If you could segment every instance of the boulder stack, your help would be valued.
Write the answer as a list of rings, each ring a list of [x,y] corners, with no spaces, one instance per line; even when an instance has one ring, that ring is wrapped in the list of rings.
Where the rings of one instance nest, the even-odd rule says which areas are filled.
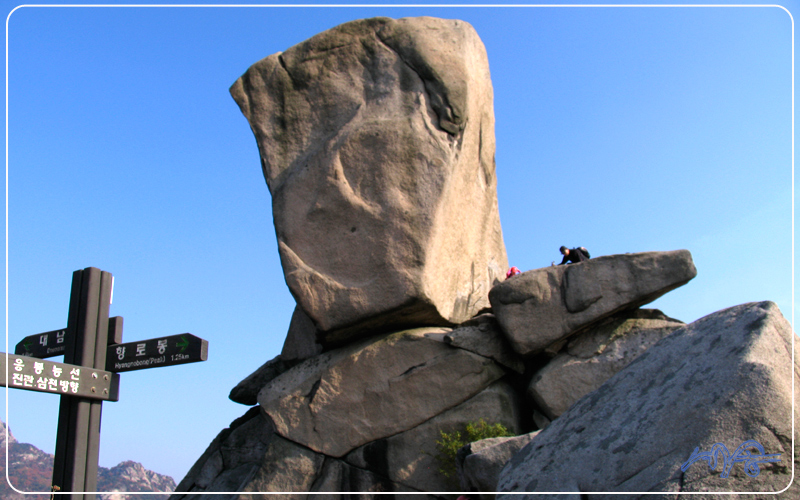
[[[230,89],[255,134],[264,174],[272,196],[276,233],[286,281],[297,303],[281,354],[254,371],[230,392],[230,399],[253,407],[219,434],[177,487],[173,500],[199,500],[212,491],[226,498],[254,499],[260,492],[281,492],[294,499],[312,491],[332,500],[346,493],[411,493],[454,500],[448,491],[495,492],[548,491],[703,491],[731,487],[763,492],[779,490],[787,476],[791,429],[786,424],[791,404],[788,325],[772,303],[747,304],[687,325],[643,306],[697,275],[689,250],[604,256],[579,263],[533,270],[500,282],[507,265],[497,209],[492,91],[485,49],[474,30],[464,22],[427,18],[399,19],[378,18],[346,23],[254,64]],[[759,440],[766,452],[784,457],[783,463],[764,465],[759,481],[748,482],[734,466],[740,480],[727,482],[699,462],[681,471],[696,446],[705,451],[718,440],[733,449],[746,439]],[[438,443],[480,421],[503,426],[515,436],[468,443],[445,464]],[[446,477],[439,469],[457,466],[458,477]]]
[[[520,394],[507,375],[524,373],[525,367],[505,339],[489,309],[488,291],[501,280],[508,265],[497,210],[493,97],[486,50],[472,27],[461,21],[430,18],[399,19],[377,18],[346,23],[256,63],[231,86],[231,94],[252,127],[260,153],[263,172],[272,197],[274,222],[285,279],[297,303],[281,355],[263,365],[231,391],[230,399],[255,407],[218,436],[177,489],[191,496],[191,492],[322,491],[404,492],[445,491],[450,488],[435,457],[441,433],[461,430],[466,424],[484,418],[519,434],[526,430]]]
[[[484,419],[501,424],[516,434],[524,431],[521,400],[516,390],[505,380],[506,370],[491,359],[451,345],[444,340],[451,328],[429,327],[383,335],[315,356],[271,378],[276,361],[272,361],[240,384],[239,397],[257,380],[267,380],[257,395],[258,405],[220,434],[178,487],[181,492],[232,491],[370,491],[393,492],[446,491],[451,488],[446,478],[438,473],[436,441],[441,438],[440,432],[459,431],[468,423]],[[189,494],[174,498],[194,498]]]

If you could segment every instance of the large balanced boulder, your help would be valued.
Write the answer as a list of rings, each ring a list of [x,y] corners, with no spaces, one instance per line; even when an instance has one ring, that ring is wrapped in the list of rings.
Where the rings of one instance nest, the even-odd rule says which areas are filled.
[[[678,250],[667,252],[650,252],[605,256],[574,264],[532,270],[510,278],[492,288],[489,294],[493,312],[515,351],[524,356],[531,356],[564,339],[621,310],[637,308],[686,283],[697,275],[689,250]]]
[[[507,465],[499,477],[498,492],[779,492],[790,484],[792,475],[793,405],[793,381],[795,401],[800,399],[800,375],[798,349],[792,365],[792,329],[773,302],[744,304],[706,316],[662,339],[596,390],[585,396],[532,440]],[[718,455],[713,471],[711,457],[692,461],[692,457],[719,448],[718,442],[729,451]],[[738,457],[734,450],[752,439],[761,447],[747,446]],[[757,499],[768,498],[765,494],[755,493],[737,498]],[[704,500],[719,497],[710,494],[684,497]],[[529,500],[551,498],[545,495],[528,494]],[[762,461],[772,455],[779,455],[779,462]],[[797,491],[782,498],[798,499]],[[794,432],[794,443],[800,442],[800,433]],[[604,500],[617,496],[592,496]],[[795,448],[795,460],[800,460],[800,453]],[[499,498],[510,500],[518,497],[510,495]],[[645,495],[626,498],[650,499]]]
[[[535,374],[529,385],[528,392],[544,414],[551,420],[558,417],[583,396],[598,388],[613,375],[629,364],[651,346],[684,324],[666,316],[661,311],[650,309],[637,309],[622,312],[607,319],[572,339],[561,353],[557,355],[543,368]]]
[[[485,48],[472,27],[465,22],[424,17],[395,20],[379,18],[348,22],[254,64],[231,86],[231,93],[252,127],[260,153],[263,172],[272,196],[274,221],[285,278],[292,294],[319,331],[319,340],[325,344],[340,344],[380,328],[387,330],[410,326],[459,324],[489,307],[487,293],[508,266],[498,214],[496,192],[493,94]]]
[[[334,457],[341,457],[360,446],[410,429],[476,395],[505,374],[504,370],[490,359],[446,344],[443,338],[451,329],[434,327],[408,330],[360,342],[313,357],[272,379],[259,391],[258,402],[273,421],[278,434],[315,451]]]

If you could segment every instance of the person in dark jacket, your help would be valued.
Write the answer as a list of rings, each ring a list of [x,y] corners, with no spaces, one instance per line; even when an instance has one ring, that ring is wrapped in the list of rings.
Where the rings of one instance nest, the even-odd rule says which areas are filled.
[[[585,248],[581,247],[570,249],[564,246],[560,246],[560,251],[564,257],[559,265],[563,265],[569,263],[576,263],[586,261],[590,259],[588,252]]]

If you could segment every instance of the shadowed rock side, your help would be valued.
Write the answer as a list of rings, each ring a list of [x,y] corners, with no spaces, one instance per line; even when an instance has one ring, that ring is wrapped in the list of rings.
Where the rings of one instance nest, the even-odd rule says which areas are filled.
[[[347,462],[358,467],[369,469],[388,477],[393,481],[422,491],[441,492],[457,490],[439,471],[441,464],[434,459],[437,453],[436,441],[441,439],[440,431],[448,432],[463,431],[466,423],[483,419],[503,425],[512,432],[521,432],[519,405],[518,397],[506,382],[497,382],[470,399],[450,410],[446,411],[410,430],[369,444],[354,451],[345,458]]]
[[[259,492],[336,492],[340,491],[377,492],[412,491],[366,470],[352,467],[338,460],[328,458],[282,438],[274,433],[274,427],[269,419],[258,407],[254,407],[219,434],[177,487],[173,500],[186,499],[202,500],[210,496],[196,493],[220,492],[212,498],[237,499],[264,498]],[[298,499],[308,497],[302,494],[290,495],[271,495],[271,498]]]
[[[461,491],[466,492],[494,492],[501,472],[507,462],[536,436],[540,431],[511,437],[501,437],[485,439],[468,444],[459,450],[456,461],[456,465]],[[493,495],[481,495],[480,498],[493,498]]]
[[[799,366],[792,366],[792,333],[789,325],[773,302],[744,304],[709,315],[668,335],[594,392],[584,397],[534,438],[504,468],[497,486],[501,492],[569,491],[574,492],[630,491],[635,492],[777,492],[787,487],[791,481],[792,439],[792,377],[795,384],[795,397],[800,396]],[[681,468],[696,448],[707,452],[717,443],[723,443],[731,453],[747,440],[757,440],[768,454],[780,454],[780,463],[762,463],[757,477],[746,475],[743,462],[733,463],[729,478],[722,478],[722,457],[715,472],[701,459],[682,472]],[[709,499],[718,497],[710,494],[696,496],[666,495],[662,498]],[[530,494],[524,497],[533,500],[550,496]],[[737,498],[766,498],[762,493]],[[503,494],[502,500],[511,500],[519,497]],[[599,495],[592,498],[609,499],[618,497]],[[633,496],[645,500],[652,496]]]
[[[254,372],[237,384],[231,391],[229,395],[229,400],[245,405],[252,406],[258,403],[257,399],[258,393],[267,383],[289,369],[293,365],[283,361],[280,355],[260,366],[255,372]]]
[[[493,315],[489,314],[483,314],[471,320],[460,325],[444,337],[444,341],[449,344],[492,359],[505,367],[521,374],[526,370],[524,364],[518,356],[510,347],[507,341],[502,334]]]
[[[535,374],[528,387],[528,392],[542,412],[551,420],[558,417],[583,396],[598,388],[612,376],[630,363],[655,343],[684,324],[667,317],[658,310],[637,309],[616,314],[572,339],[565,348],[544,367]]]
[[[491,360],[442,342],[447,329],[431,328],[399,332],[314,357],[290,369],[268,382],[258,395],[262,405],[254,407],[217,437],[176,489],[187,495],[175,495],[174,499],[193,498],[192,492],[395,492],[446,491],[450,488],[438,471],[439,465],[434,459],[439,431],[463,430],[466,424],[484,418],[504,425],[514,432],[523,432],[519,396],[507,382],[500,380],[505,372]]]
[[[254,64],[231,88],[231,93],[250,124],[258,144],[264,175],[272,195],[274,220],[285,279],[298,304],[313,322],[323,345],[341,344],[379,329],[390,331],[410,326],[459,324],[489,306],[486,295],[507,267],[496,196],[493,94],[485,48],[472,27],[464,22],[423,17],[397,20],[379,18],[348,22]]]

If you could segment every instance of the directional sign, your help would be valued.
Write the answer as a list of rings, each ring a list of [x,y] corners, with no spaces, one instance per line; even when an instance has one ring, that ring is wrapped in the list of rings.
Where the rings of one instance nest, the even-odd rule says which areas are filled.
[[[41,359],[65,354],[65,349],[67,333],[67,329],[61,329],[29,336],[25,338],[15,346],[15,354],[33,357]]]
[[[5,386],[13,388],[93,399],[118,401],[119,375],[104,371],[76,365],[46,361],[37,358],[13,354],[0,353],[0,371],[8,376],[0,374],[0,386]]]
[[[122,372],[203,361],[207,360],[208,350],[208,342],[189,333],[107,346],[106,370],[113,372]]]

